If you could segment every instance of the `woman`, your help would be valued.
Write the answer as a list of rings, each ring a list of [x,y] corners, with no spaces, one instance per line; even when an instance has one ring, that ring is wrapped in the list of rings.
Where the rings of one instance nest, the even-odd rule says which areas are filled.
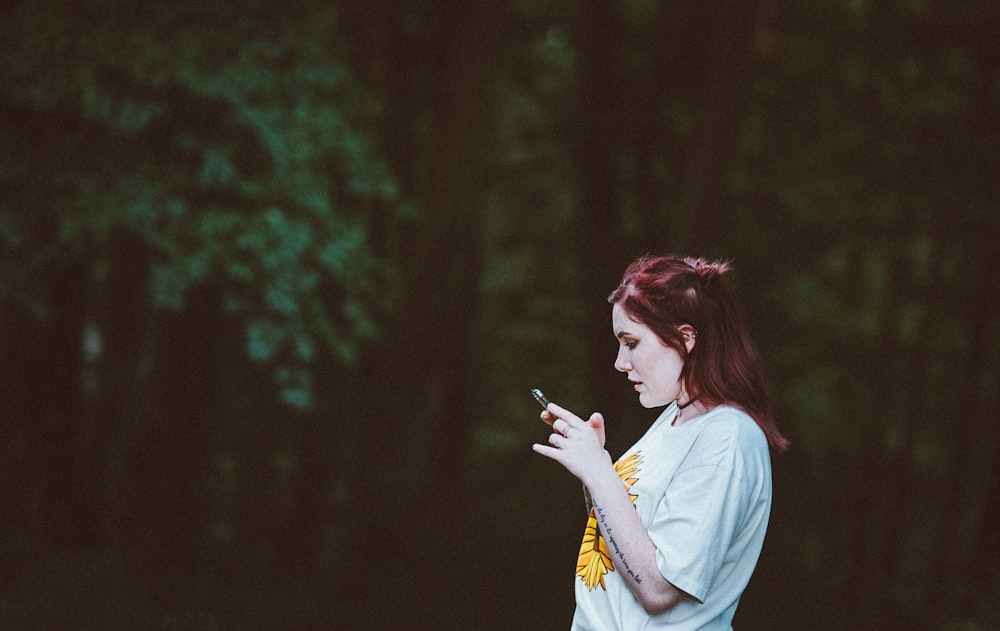
[[[573,631],[646,630],[730,630],[732,618],[761,552],[771,505],[770,447],[782,451],[788,444],[775,425],[761,369],[748,335],[720,278],[729,270],[727,264],[690,258],[643,257],[630,264],[619,287],[611,294],[613,332],[620,344],[615,367],[633,383],[641,405],[647,408],[667,406],[644,434],[614,465],[604,448],[605,422],[598,412],[585,420],[553,403],[541,415],[553,428],[547,445],[534,445],[535,451],[558,462],[584,483],[592,504],[578,563]]]

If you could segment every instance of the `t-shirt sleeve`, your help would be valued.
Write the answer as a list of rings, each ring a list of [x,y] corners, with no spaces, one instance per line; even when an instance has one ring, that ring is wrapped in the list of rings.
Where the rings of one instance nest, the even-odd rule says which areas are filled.
[[[648,529],[650,536],[657,548],[656,559],[660,571],[669,582],[702,603],[724,563],[731,543],[735,537],[746,508],[746,492],[742,490],[743,482],[741,472],[734,470],[733,459],[724,457],[678,471],[658,504],[653,520]]]

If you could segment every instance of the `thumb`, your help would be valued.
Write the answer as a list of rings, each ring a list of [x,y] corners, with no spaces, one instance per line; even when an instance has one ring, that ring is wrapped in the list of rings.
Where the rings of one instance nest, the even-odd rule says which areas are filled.
[[[594,412],[588,419],[588,424],[596,434],[601,447],[604,448],[606,440],[605,423],[603,416],[598,412]]]

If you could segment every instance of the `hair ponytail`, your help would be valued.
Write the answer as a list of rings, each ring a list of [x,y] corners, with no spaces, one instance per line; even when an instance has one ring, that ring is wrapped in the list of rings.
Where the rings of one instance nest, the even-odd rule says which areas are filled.
[[[698,276],[703,286],[715,286],[719,281],[722,276],[731,270],[730,264],[725,261],[708,261],[702,258],[687,258],[682,259],[689,264]]]

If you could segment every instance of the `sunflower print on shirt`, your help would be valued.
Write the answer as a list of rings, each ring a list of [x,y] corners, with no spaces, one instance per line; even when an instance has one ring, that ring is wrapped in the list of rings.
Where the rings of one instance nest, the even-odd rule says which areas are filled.
[[[595,509],[591,508],[579,554],[576,575],[580,577],[589,590],[595,589],[598,585],[606,590],[604,575],[615,570],[611,557],[607,549],[604,537],[600,533],[596,516]],[[640,471],[639,466],[642,460],[640,451],[614,464],[616,471],[622,479],[634,505],[638,495],[631,493],[631,487],[639,479],[634,475]]]

